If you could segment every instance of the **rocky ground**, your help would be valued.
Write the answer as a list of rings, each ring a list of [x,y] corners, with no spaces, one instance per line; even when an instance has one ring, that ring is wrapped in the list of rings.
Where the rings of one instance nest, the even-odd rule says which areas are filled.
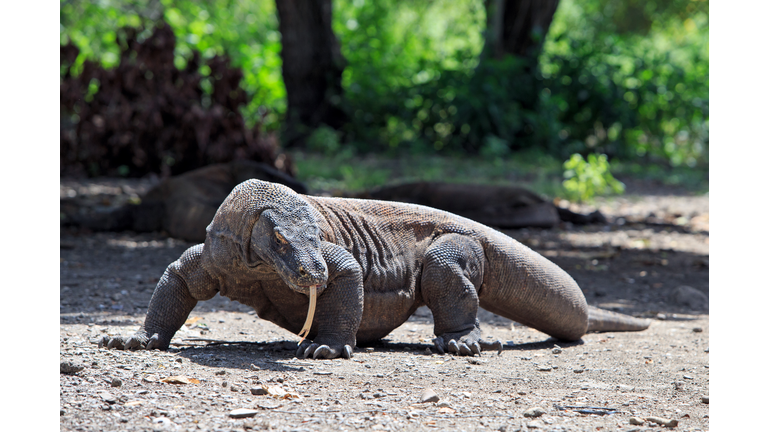
[[[91,233],[62,228],[60,243],[60,431],[136,430],[295,431],[368,429],[372,430],[607,431],[709,430],[709,246],[708,197],[692,197],[663,187],[642,188],[630,186],[627,197],[597,203],[612,223],[601,226],[577,227],[566,224],[551,230],[525,229],[506,232],[551,259],[573,275],[583,289],[590,304],[654,319],[651,328],[643,332],[588,334],[578,343],[563,343],[485,311],[481,317],[485,334],[507,341],[503,351],[472,358],[435,354],[431,348],[432,322],[430,311],[424,308],[377,346],[358,347],[352,360],[299,360],[294,357],[298,337],[260,318],[244,306],[219,297],[199,303],[167,352],[131,352],[102,349],[89,341],[107,334],[130,334],[140,326],[155,285],[166,266],[191,245],[159,234]],[[61,198],[90,192],[106,205],[139,194],[146,185],[113,181],[81,183],[61,181]]]

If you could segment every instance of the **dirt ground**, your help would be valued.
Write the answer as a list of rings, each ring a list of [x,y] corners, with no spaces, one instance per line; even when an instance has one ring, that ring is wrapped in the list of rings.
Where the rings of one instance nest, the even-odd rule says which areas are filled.
[[[249,308],[221,297],[199,303],[175,338],[169,351],[135,352],[102,349],[89,341],[106,334],[131,334],[141,325],[153,288],[166,267],[191,244],[158,234],[90,233],[62,228],[60,248],[60,431],[177,431],[195,430],[218,431],[268,430],[285,431],[348,430],[649,431],[669,429],[647,419],[653,417],[677,422],[674,431],[709,430],[709,200],[657,185],[628,184],[628,195],[595,205],[609,217],[609,225],[577,227],[566,224],[552,230],[528,229],[504,231],[560,265],[577,280],[590,304],[637,316],[654,318],[650,329],[641,332],[588,334],[578,343],[563,343],[485,311],[481,316],[484,333],[506,342],[502,353],[470,358],[435,354],[431,348],[432,316],[425,307],[378,345],[357,348],[352,360],[307,360],[294,358],[298,337],[256,316]],[[61,181],[61,198],[90,193],[106,205],[141,192],[147,184],[103,180],[87,182]],[[422,401],[431,390],[438,401]],[[239,409],[251,417],[236,418]],[[183,384],[168,383],[171,376]]]

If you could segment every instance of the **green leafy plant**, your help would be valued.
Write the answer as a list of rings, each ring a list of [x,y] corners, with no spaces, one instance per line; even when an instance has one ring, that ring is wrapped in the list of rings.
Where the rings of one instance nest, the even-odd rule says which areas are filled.
[[[307,146],[309,150],[329,155],[336,154],[341,149],[340,138],[340,132],[332,128],[325,125],[322,125],[314,130],[307,140]]]
[[[624,192],[624,184],[614,178],[610,171],[610,165],[606,155],[602,154],[601,155],[589,154],[586,161],[580,154],[575,154],[563,164],[564,172],[564,178],[563,185],[567,197],[572,200],[577,201],[590,201],[596,196],[610,194],[610,193],[621,194]]]

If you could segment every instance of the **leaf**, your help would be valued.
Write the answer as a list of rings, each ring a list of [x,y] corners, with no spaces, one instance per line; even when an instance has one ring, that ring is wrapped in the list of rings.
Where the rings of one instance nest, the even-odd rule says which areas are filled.
[[[162,379],[160,381],[165,383],[176,384],[197,384],[201,382],[196,379],[187,377],[182,375],[173,376]]]
[[[285,390],[279,386],[269,386],[263,385],[262,387],[267,390],[268,395],[274,398],[282,400],[291,399],[301,399],[301,397],[298,393],[289,392]]]

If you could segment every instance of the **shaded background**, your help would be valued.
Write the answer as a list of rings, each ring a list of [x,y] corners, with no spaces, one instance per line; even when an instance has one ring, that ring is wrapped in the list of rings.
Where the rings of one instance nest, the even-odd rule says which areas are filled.
[[[325,156],[338,171],[317,173],[317,159],[311,159],[299,177],[362,178],[376,170],[357,170],[348,158],[374,154],[390,158],[438,156],[455,159],[478,157],[492,164],[512,160],[530,160],[532,165],[548,166],[568,177],[561,164],[573,155],[605,154],[613,167],[627,173],[654,173],[668,180],[681,172],[694,183],[708,180],[709,21],[707,0],[632,1],[420,0],[408,2],[358,0],[288,1],[188,1],[154,0],[90,2],[61,1],[61,174],[74,176],[176,174],[207,164],[241,158],[263,161],[293,175],[307,153]],[[362,180],[364,185],[384,183],[390,176]],[[567,191],[551,189],[553,196]]]

